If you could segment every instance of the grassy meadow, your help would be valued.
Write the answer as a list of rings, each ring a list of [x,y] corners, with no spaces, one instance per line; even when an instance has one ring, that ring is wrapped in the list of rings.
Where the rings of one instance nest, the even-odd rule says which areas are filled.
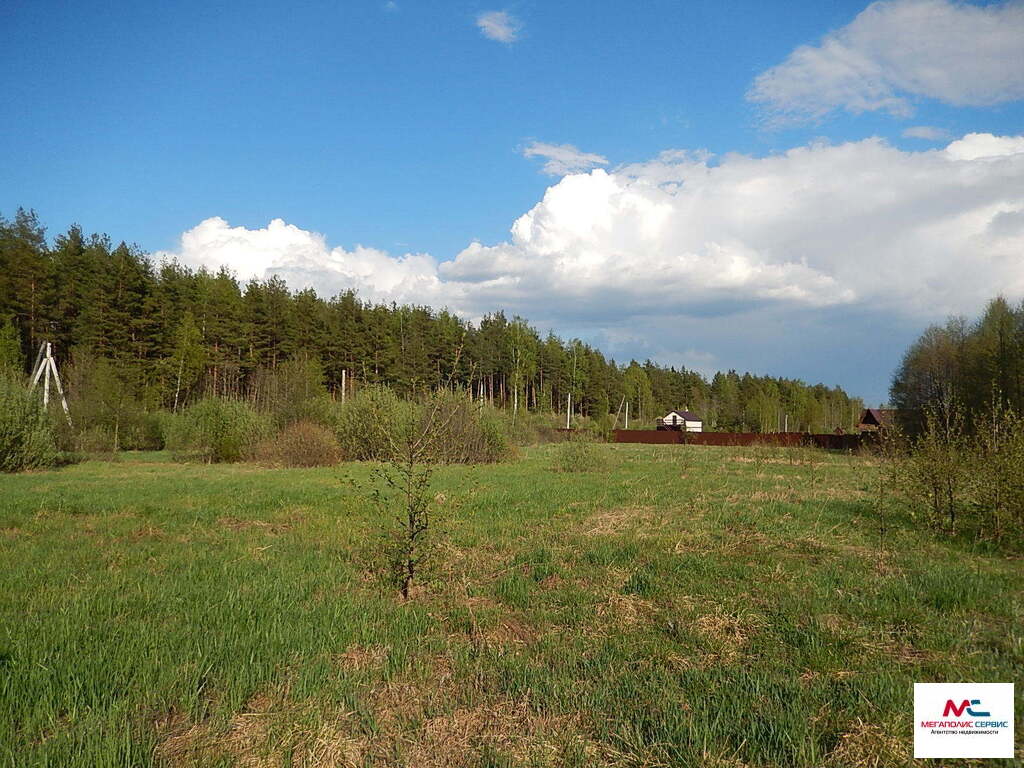
[[[697,766],[890,766],[910,763],[914,681],[1013,681],[1024,667],[1021,560],[994,548],[942,537],[899,513],[888,513],[884,538],[874,498],[878,484],[873,459],[806,450],[598,445],[599,465],[586,472],[555,472],[558,445],[531,448],[504,465],[443,467],[435,477],[436,502],[448,523],[435,568],[405,604],[376,578],[380,513],[370,501],[371,464],[307,470],[173,463],[165,453],[140,453],[48,471],[0,477],[0,766]]]

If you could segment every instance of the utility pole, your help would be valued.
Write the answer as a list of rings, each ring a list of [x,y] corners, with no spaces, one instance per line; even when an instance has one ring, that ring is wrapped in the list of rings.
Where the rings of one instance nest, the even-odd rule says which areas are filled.
[[[630,404],[627,400],[625,408],[625,429],[629,430],[629,416]]]
[[[72,425],[69,409],[52,353],[52,346],[50,342],[43,342],[37,357],[37,361],[31,384],[30,391],[34,389],[42,376],[44,381],[43,394],[43,401],[44,409],[48,407],[49,399],[51,375],[57,389],[68,424]]]
[[[568,396],[567,404],[566,421],[566,429],[568,430],[570,427],[570,421],[572,410],[572,395],[571,390]]]

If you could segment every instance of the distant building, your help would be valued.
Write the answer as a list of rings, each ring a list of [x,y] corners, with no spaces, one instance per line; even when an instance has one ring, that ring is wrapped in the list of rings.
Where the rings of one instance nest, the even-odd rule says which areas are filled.
[[[858,427],[861,432],[875,432],[893,426],[895,423],[897,411],[894,409],[876,409],[868,408],[863,411]]]
[[[694,413],[687,410],[672,410],[665,416],[656,420],[656,430],[669,430],[693,432],[702,432],[702,419]]]

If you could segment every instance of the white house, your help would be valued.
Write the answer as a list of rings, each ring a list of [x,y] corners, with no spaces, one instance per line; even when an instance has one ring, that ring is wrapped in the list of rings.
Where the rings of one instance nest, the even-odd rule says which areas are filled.
[[[697,415],[687,410],[672,410],[662,418],[656,419],[656,428],[660,430],[674,430],[692,432],[702,432],[702,419]]]

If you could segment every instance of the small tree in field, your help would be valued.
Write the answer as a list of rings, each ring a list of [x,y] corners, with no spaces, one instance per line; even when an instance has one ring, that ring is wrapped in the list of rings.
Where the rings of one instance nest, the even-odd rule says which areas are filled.
[[[382,514],[386,543],[384,557],[387,574],[406,601],[409,597],[411,588],[434,552],[439,526],[437,503],[431,492],[432,480],[437,464],[467,459],[465,455],[451,450],[456,434],[462,431],[459,421],[475,411],[468,407],[469,395],[450,391],[451,377],[448,386],[436,392],[423,406],[397,409],[392,420],[373,420],[373,442],[387,445],[386,461],[375,473],[378,484],[372,497]],[[456,349],[453,370],[457,370],[462,347]]]
[[[375,426],[381,433],[377,441],[389,445],[388,459],[374,474],[379,484],[372,496],[383,517],[386,542],[384,553],[385,566],[389,580],[399,588],[403,599],[408,600],[413,583],[429,560],[437,540],[439,510],[431,491],[433,475],[438,464],[444,460],[445,451],[442,444],[451,422],[458,412],[451,398],[439,392],[421,409],[408,409],[393,422],[378,421]]]
[[[928,409],[925,418],[925,430],[916,442],[907,464],[909,486],[912,494],[925,501],[933,524],[940,527],[947,519],[951,533],[956,532],[957,512],[963,508],[964,501],[963,497],[969,474],[970,447],[964,433],[962,413],[956,401],[951,401],[942,408]]]

